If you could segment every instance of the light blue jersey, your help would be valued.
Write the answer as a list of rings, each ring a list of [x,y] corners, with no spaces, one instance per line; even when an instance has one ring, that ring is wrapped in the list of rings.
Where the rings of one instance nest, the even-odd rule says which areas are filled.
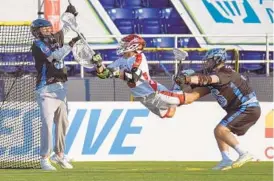
[[[144,54],[143,53],[127,58],[121,57],[107,67],[110,68],[118,68],[121,70],[129,70],[129,71],[135,66],[138,64],[138,68],[142,71],[142,75],[140,79],[145,81],[140,81],[136,82],[136,87],[132,88],[130,88],[131,92],[134,97],[142,97],[147,96],[153,93],[157,90],[163,91],[167,91],[168,89],[163,86],[155,81],[151,80],[149,73],[148,65],[147,60]]]

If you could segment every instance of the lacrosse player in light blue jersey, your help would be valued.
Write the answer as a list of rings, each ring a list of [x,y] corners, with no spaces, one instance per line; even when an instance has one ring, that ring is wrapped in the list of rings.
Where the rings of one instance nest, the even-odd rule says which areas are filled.
[[[118,77],[126,82],[133,96],[135,101],[139,101],[145,106],[152,112],[162,118],[170,118],[174,116],[176,109],[176,107],[182,105],[184,102],[184,93],[180,93],[168,90],[165,86],[151,79],[149,72],[147,60],[143,52],[142,52],[145,46],[145,40],[141,37],[137,35],[132,34],[124,37],[121,41],[118,49],[117,50],[117,54],[122,56],[117,60],[115,61],[106,68],[102,63],[102,57],[98,54],[93,57],[92,62],[97,65],[97,76],[102,79],[110,77],[113,71],[115,75],[115,70],[118,70]]]

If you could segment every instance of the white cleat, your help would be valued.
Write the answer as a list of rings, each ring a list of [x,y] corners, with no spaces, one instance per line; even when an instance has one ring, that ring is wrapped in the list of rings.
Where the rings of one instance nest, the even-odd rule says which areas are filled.
[[[66,169],[71,169],[74,167],[68,162],[70,161],[66,158],[68,157],[63,156],[65,157],[61,158],[57,155],[55,154],[50,158],[53,163],[58,164],[63,168]]]
[[[40,161],[41,169],[44,170],[50,171],[54,171],[57,169],[53,166],[52,166],[49,160],[50,159],[41,159]]]
[[[221,160],[221,162],[219,164],[212,168],[212,170],[228,170],[232,168],[232,165],[233,161],[231,160]]]
[[[251,153],[246,152],[246,153],[240,156],[239,157],[232,165],[233,168],[238,168],[245,164],[246,163],[252,161],[254,159],[253,155],[249,154]]]

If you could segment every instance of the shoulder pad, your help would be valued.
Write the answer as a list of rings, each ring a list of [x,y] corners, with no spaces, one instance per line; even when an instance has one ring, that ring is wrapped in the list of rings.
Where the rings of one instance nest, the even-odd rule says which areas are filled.
[[[40,40],[36,40],[35,42],[34,40],[34,44],[39,48],[40,48],[40,49],[47,57],[51,55],[52,53],[52,52],[48,46],[46,46],[44,42]]]

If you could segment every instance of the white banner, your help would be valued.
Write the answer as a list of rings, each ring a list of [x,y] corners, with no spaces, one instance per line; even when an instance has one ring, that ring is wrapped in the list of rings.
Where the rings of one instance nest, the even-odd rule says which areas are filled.
[[[77,161],[170,161],[216,161],[221,159],[213,132],[214,128],[225,115],[225,112],[221,109],[217,103],[207,102],[199,102],[178,108],[175,117],[171,119],[161,119],[151,113],[139,103],[119,102],[72,102],[69,104],[70,110],[69,119],[71,124],[66,140],[68,156]],[[273,133],[271,138],[266,138],[266,128],[273,132],[273,124],[272,120],[266,121],[266,116],[269,116],[273,107],[271,103],[261,103],[262,109],[261,119],[249,130],[245,136],[239,138],[242,146],[248,150],[261,160],[272,160],[274,155],[273,138]],[[235,151],[231,149],[232,158],[237,159]]]
[[[66,154],[76,161],[216,161],[221,159],[213,132],[214,128],[225,115],[225,113],[216,102],[196,102],[192,104],[179,107],[174,118],[170,119],[161,119],[156,116],[147,110],[144,106],[137,102],[69,102],[69,119],[70,125],[68,129],[66,140]],[[39,153],[39,127],[40,123],[39,118],[39,109],[34,103],[23,103],[25,109],[21,109],[23,105],[13,104],[14,106],[5,107],[1,109],[0,130],[1,145],[0,146],[0,157],[7,159],[19,158],[19,155],[24,155],[24,158],[32,159],[36,158]],[[273,103],[261,103],[262,113],[260,119],[244,136],[239,138],[242,146],[248,150],[260,160],[273,160],[274,155],[273,136],[274,132],[273,125]],[[238,158],[235,152],[232,148],[231,153],[234,159]]]
[[[244,45],[240,47],[244,47],[247,45],[252,45],[258,48],[265,50],[266,39],[265,34],[273,35],[273,27],[274,17],[273,0],[193,0],[179,0],[183,9],[177,7],[179,11],[183,11],[187,13],[182,15],[193,34],[194,32],[202,34],[216,35],[220,34],[225,35],[235,35],[238,37],[206,37],[205,40],[207,45]],[[255,35],[264,35],[260,37],[253,36],[247,37],[248,34]],[[268,41],[273,44],[273,37]],[[242,38],[238,35],[244,36]]]

